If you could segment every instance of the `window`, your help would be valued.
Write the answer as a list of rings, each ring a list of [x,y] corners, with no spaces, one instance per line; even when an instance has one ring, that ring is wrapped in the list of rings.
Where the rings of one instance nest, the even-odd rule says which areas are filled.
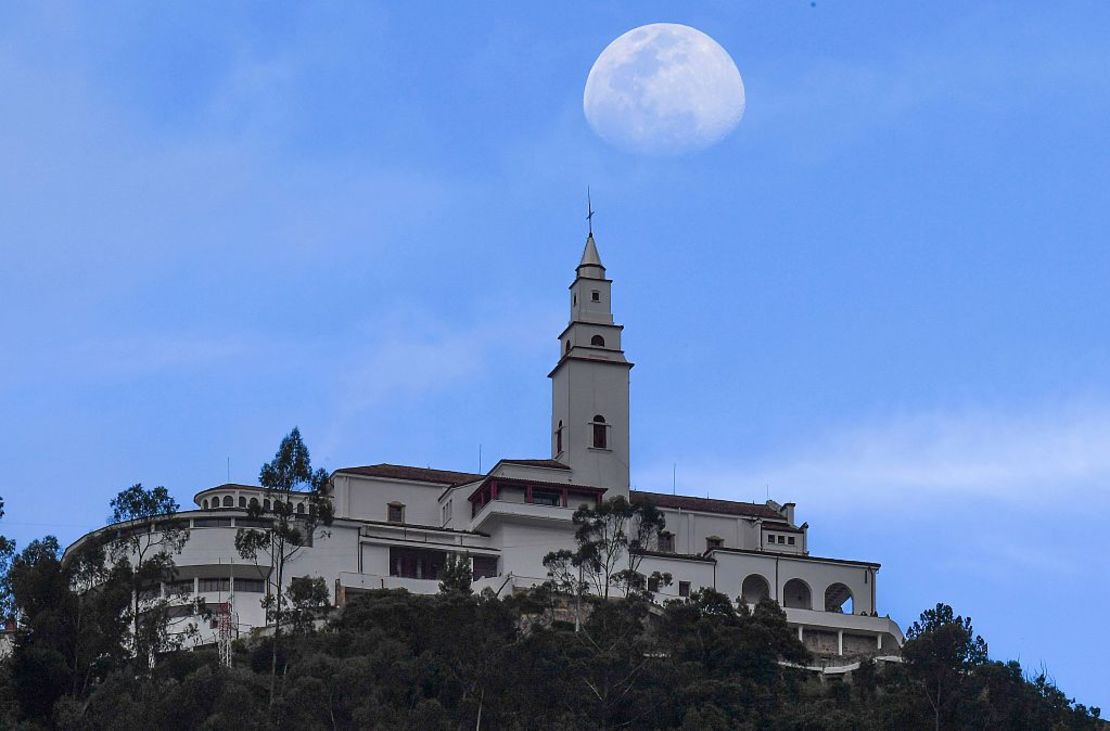
[[[600,292],[597,290],[593,290],[591,293],[591,298],[592,302],[600,302]]]
[[[246,508],[247,506],[247,501],[245,497],[241,495],[238,499],[238,503],[240,508]]]
[[[767,544],[774,544],[775,540],[775,536],[772,534],[768,534],[766,540]]]
[[[604,338],[600,335],[594,335],[591,339],[591,345],[597,347],[604,347],[605,343]]]
[[[296,508],[296,512],[299,514],[304,514],[305,512],[305,504],[302,502],[298,502]]]
[[[795,545],[795,537],[791,536],[792,537],[788,537],[788,544],[791,545]]]
[[[555,506],[560,506],[562,503],[561,493],[552,491],[545,490],[533,489],[532,496],[532,503],[537,504]]]
[[[577,303],[577,301],[576,294],[572,294],[572,305],[576,305]]]
[[[647,578],[647,588],[649,592],[655,593],[659,591],[660,585],[660,578],[657,576],[652,576]]]
[[[388,522],[393,523],[404,523],[404,505],[399,503],[390,503],[388,507]]]
[[[229,495],[223,496],[222,503],[223,507],[233,507],[233,498]]]
[[[168,582],[165,583],[165,590],[166,596],[170,598],[181,597],[187,597],[193,593],[194,583],[192,579],[183,580]]]
[[[497,567],[498,559],[494,556],[473,556],[473,567],[472,571],[474,579],[497,576]]]
[[[271,507],[271,501],[268,499],[264,499],[263,502],[263,510],[267,512],[270,512],[272,508]]]
[[[556,445],[556,455],[563,453],[563,423],[560,419],[555,433]]]
[[[230,578],[199,578],[198,591],[202,593],[216,593],[221,592],[226,593],[230,591]]]
[[[706,537],[706,550],[709,551],[721,548],[724,546],[724,542],[722,538],[714,536]]]
[[[272,527],[272,522],[268,519],[258,519],[241,517],[236,519],[235,522],[236,527],[243,528],[254,528],[267,529]]]
[[[265,593],[265,582],[261,579],[252,579],[236,578],[234,582],[236,592],[261,593]]]
[[[209,508],[209,504],[207,499],[204,499],[202,505],[203,509],[207,509]]]
[[[569,338],[565,343],[565,352],[568,353],[571,347],[571,342],[570,344]]]
[[[593,448],[600,449],[607,449],[607,427],[603,415],[595,415],[592,422],[593,434]]]
[[[259,502],[257,498],[256,497],[252,497],[249,502],[249,506],[252,508],[256,508],[256,510],[259,506]]]
[[[782,534],[777,537],[777,543],[780,544],[784,544],[785,542],[785,538]]]
[[[684,597],[689,597],[690,593],[690,581],[680,581],[678,587],[679,596]]]
[[[659,533],[658,542],[658,550],[661,552],[673,553],[675,549],[674,546],[674,534],[670,532],[664,531]]]
[[[229,517],[227,518],[197,518],[193,520],[193,527],[196,528],[219,527],[231,527],[232,523],[232,519]]]

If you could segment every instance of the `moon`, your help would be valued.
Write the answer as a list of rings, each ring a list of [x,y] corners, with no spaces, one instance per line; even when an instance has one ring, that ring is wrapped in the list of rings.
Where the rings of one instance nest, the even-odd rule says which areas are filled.
[[[590,126],[605,141],[625,151],[658,155],[680,154],[702,150],[720,141],[736,127],[744,113],[746,100],[743,82],[739,70],[728,53],[707,34],[682,24],[657,23],[637,27],[623,34],[607,46],[594,63],[587,77],[583,98],[583,109]]]

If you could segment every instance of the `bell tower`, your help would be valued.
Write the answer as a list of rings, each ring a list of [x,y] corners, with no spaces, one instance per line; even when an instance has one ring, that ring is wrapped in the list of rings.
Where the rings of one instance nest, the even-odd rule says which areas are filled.
[[[621,348],[622,325],[614,324],[611,303],[612,281],[607,279],[592,232],[588,236],[574,282],[570,285],[570,321],[559,337],[560,359],[549,375],[552,380],[552,457],[572,468],[571,480],[575,483],[608,488],[607,497],[621,494],[627,497],[629,488],[629,372],[633,364],[627,361]]]

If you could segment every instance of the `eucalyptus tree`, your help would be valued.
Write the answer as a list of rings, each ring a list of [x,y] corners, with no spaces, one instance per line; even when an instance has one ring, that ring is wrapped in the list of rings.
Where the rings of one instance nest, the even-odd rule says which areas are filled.
[[[137,483],[117,494],[109,503],[112,510],[110,517],[115,533],[107,539],[108,555],[114,563],[114,569],[130,583],[132,598],[129,614],[132,637],[132,647],[136,657],[144,657],[152,663],[154,654],[176,646],[168,633],[169,615],[169,600],[161,595],[161,584],[171,582],[176,575],[175,555],[179,554],[189,539],[188,521],[176,517],[180,506],[163,486],[148,489]]]
[[[571,517],[575,528],[575,549],[550,552],[543,561],[557,588],[569,588],[575,595],[591,590],[598,596],[608,600],[612,588],[619,589],[626,597],[645,591],[649,579],[639,571],[646,551],[651,550],[665,525],[665,516],[651,503],[631,503],[621,495],[594,507],[582,504]],[[669,583],[669,574],[653,574],[650,578]]]
[[[283,438],[273,460],[261,466],[259,479],[263,492],[263,500],[251,501],[246,513],[260,527],[248,527],[237,530],[235,545],[241,556],[258,564],[264,559],[269,563],[267,575],[268,591],[262,602],[268,618],[274,627],[271,656],[270,703],[274,701],[278,652],[287,607],[291,604],[285,588],[288,565],[307,546],[313,542],[317,531],[330,525],[333,519],[329,476],[323,468],[313,471],[309,451],[295,426],[290,434]]]

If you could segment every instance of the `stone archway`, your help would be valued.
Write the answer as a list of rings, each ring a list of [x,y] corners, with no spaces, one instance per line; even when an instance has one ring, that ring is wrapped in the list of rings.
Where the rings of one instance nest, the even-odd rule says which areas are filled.
[[[809,586],[805,581],[796,578],[788,580],[784,586],[782,602],[784,607],[793,608],[812,609],[812,593]]]
[[[830,612],[850,614],[854,613],[854,604],[853,595],[849,587],[842,583],[837,582],[830,585],[825,591],[824,604],[824,611]]]
[[[761,574],[751,574],[744,579],[741,589],[741,597],[744,602],[750,604],[756,604],[760,601],[770,597],[770,589],[768,581]]]

